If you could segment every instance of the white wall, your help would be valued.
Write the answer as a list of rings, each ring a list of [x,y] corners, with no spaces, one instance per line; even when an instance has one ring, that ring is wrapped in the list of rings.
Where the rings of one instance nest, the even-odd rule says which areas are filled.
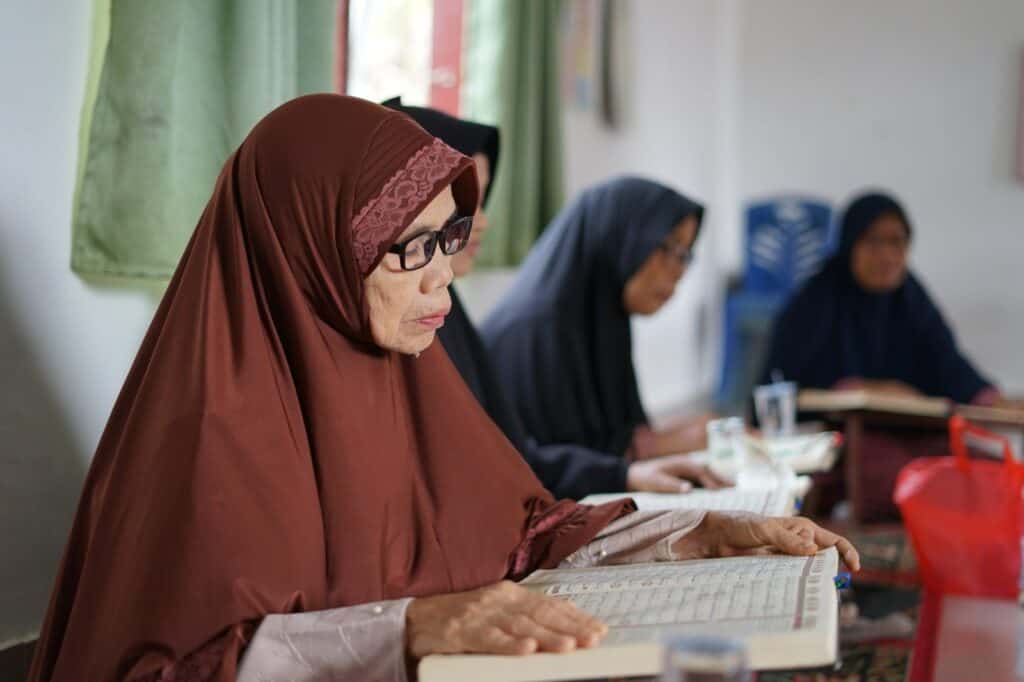
[[[45,2],[0,4],[0,80],[6,93],[0,111],[0,499],[0,646],[35,635],[43,615],[88,463],[111,406],[153,310],[153,298],[144,294],[97,290],[82,283],[70,270],[70,213],[75,169],[79,113],[83,95],[91,3],[74,0],[49,0]]]
[[[653,413],[668,412],[710,391],[717,357],[713,331],[718,325],[718,290],[713,284],[721,279],[718,251],[733,215],[716,209],[730,185],[723,171],[727,169],[729,141],[732,135],[731,120],[718,116],[719,103],[730,99],[730,45],[734,0],[652,1],[616,3],[615,86],[621,119],[616,129],[609,129],[598,121],[596,112],[567,108],[565,119],[567,188],[569,196],[593,183],[621,173],[637,173],[662,182],[705,205],[708,209],[695,264],[668,305],[653,318],[634,321],[635,361],[644,402]]]
[[[620,124],[611,130],[598,120],[597,110],[581,111],[567,104],[564,113],[566,200],[588,186],[621,174],[638,174],[663,182],[706,206],[721,198],[723,165],[716,154],[733,128],[716,117],[716,101],[729,96],[729,89],[718,87],[722,70],[735,67],[723,54],[722,46],[731,44],[718,36],[733,18],[729,11],[736,0],[645,1],[613,4],[616,24],[615,73]],[[698,260],[680,286],[677,295],[653,318],[634,320],[634,358],[644,404],[656,418],[705,401],[711,388],[717,357],[713,330],[718,324],[718,292],[714,283],[721,279],[718,255],[722,223],[731,217],[710,209],[698,249]],[[510,271],[477,272],[457,285],[473,318],[482,319],[508,286],[514,274]]]
[[[855,3],[841,0],[742,2],[739,48],[739,188],[743,198],[796,188],[841,201],[854,191],[870,184],[888,188],[904,200],[917,229],[912,262],[948,315],[962,343],[978,365],[1013,391],[1024,392],[1024,325],[1024,186],[1013,174],[1018,87],[1024,54],[1024,2],[1017,0],[863,0]]]
[[[637,365],[645,400],[656,411],[709,388],[717,368],[718,308],[726,273],[741,268],[740,212],[743,201],[795,189],[839,202],[866,184],[887,187],[904,199],[919,231],[911,261],[944,308],[962,343],[980,366],[1012,391],[1024,394],[1024,287],[1018,270],[1024,257],[1024,185],[1012,178],[1017,86],[1024,43],[1024,4],[1017,0],[871,0],[853,3],[842,0],[634,0],[621,4],[619,78],[625,118],[619,130],[605,130],[588,114],[567,112],[567,174],[573,190],[618,172],[642,171],[709,203],[707,233],[702,239],[699,264],[664,312],[637,326]],[[697,299],[705,303],[706,347],[695,353],[699,337]]]
[[[615,85],[619,124],[612,130],[599,121],[597,110],[580,110],[567,103],[564,113],[566,200],[588,186],[621,174],[638,174],[664,183],[708,207],[696,262],[667,306],[654,317],[634,320],[634,359],[644,404],[655,418],[707,402],[717,366],[716,332],[719,322],[721,267],[723,238],[736,230],[726,225],[736,217],[715,207],[730,204],[733,184],[728,173],[731,141],[735,137],[734,120],[717,115],[731,99],[735,61],[731,52],[736,0],[647,0],[613,4],[615,25]],[[511,273],[490,271],[474,275],[458,286],[472,315],[479,320],[498,299],[511,278]]]

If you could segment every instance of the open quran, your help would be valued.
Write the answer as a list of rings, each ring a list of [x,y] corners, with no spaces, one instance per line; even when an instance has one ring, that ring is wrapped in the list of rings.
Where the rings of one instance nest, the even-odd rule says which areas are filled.
[[[781,488],[770,489],[766,488],[753,489],[726,488],[717,490],[706,490],[700,489],[678,494],[668,493],[611,493],[591,495],[581,500],[582,504],[596,505],[624,498],[632,498],[640,511],[684,509],[746,512],[769,516],[793,516],[796,511],[796,500],[792,491]]]
[[[662,669],[662,641],[674,635],[721,635],[745,641],[750,666],[755,670],[812,667],[833,664],[837,657],[838,597],[833,579],[838,569],[838,554],[833,548],[811,557],[760,556],[578,569],[539,570],[521,584],[555,597],[569,600],[609,625],[610,633],[598,647],[565,654],[537,654],[521,657],[478,655],[429,656],[419,664],[419,679],[423,682],[532,682],[654,675]]]

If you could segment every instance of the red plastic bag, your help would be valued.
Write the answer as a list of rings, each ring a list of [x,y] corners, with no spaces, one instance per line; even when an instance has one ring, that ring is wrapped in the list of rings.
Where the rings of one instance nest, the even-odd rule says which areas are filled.
[[[969,424],[958,416],[950,420],[950,435],[953,457],[915,459],[901,470],[896,482],[894,500],[899,507],[916,553],[920,572],[926,588],[937,593],[1016,599],[1020,590],[1022,520],[1021,486],[1024,479],[1024,467],[1014,460],[1010,443],[1004,438]],[[968,459],[966,438],[970,438],[980,445],[996,443],[1001,447],[1004,462]]]

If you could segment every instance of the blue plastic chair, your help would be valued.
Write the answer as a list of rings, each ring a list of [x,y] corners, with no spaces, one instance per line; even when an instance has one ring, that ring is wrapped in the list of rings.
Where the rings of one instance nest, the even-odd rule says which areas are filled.
[[[831,206],[824,201],[797,196],[781,196],[770,200],[753,203],[746,210],[745,268],[740,285],[728,294],[725,305],[722,366],[715,404],[719,413],[736,414],[746,411],[752,389],[761,371],[775,320],[789,296],[818,271],[828,254]]]

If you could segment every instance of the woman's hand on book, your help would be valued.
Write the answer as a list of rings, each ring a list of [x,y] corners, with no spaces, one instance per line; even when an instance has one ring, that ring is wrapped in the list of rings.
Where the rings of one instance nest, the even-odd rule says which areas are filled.
[[[635,462],[630,465],[627,474],[627,491],[634,492],[684,493],[693,488],[691,481],[709,489],[717,489],[730,486],[729,482],[719,477],[705,464],[694,462],[690,455],[669,455]]]
[[[565,652],[596,645],[607,632],[607,626],[576,608],[569,602],[537,593],[509,581],[466,592],[414,599],[409,605],[406,616],[406,651],[415,659],[438,653],[483,653],[509,655],[522,655],[538,652]]]
[[[774,553],[808,556],[830,547],[835,547],[847,566],[856,571],[860,568],[859,554],[848,540],[819,526],[807,518],[799,517],[766,517],[750,514],[736,514],[708,512],[699,527],[679,540],[674,549],[681,559],[723,557],[743,555]]]

